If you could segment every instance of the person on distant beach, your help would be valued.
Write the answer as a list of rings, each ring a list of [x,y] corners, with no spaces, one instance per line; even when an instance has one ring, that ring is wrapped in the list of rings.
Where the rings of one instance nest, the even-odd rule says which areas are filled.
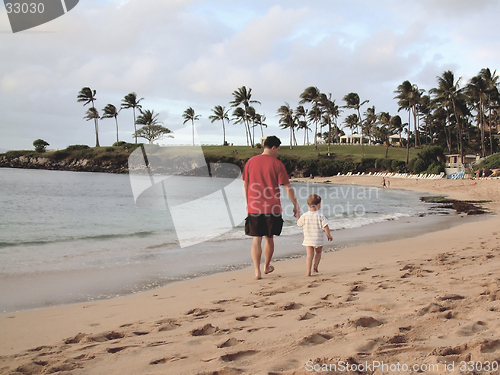
[[[255,270],[255,279],[262,279],[260,266],[262,253],[262,238],[265,237],[264,254],[264,274],[268,274],[274,271],[274,267],[270,264],[274,251],[274,236],[281,234],[283,224],[280,194],[280,185],[283,185],[289,198],[294,206],[293,212],[295,217],[300,217],[300,208],[293,188],[290,183],[288,175],[284,165],[277,157],[280,150],[281,140],[275,136],[268,136],[264,142],[264,150],[262,154],[250,158],[245,165],[242,177],[244,181],[244,194],[247,206],[248,215],[245,221],[245,234],[253,237],[251,252]]]
[[[324,215],[318,212],[321,206],[321,197],[316,194],[311,194],[308,198],[307,202],[310,210],[300,217],[297,222],[297,225],[304,228],[304,240],[302,245],[306,247],[307,252],[306,265],[306,276],[310,276],[312,267],[314,272],[318,273],[318,266],[321,259],[323,244],[323,232],[326,232],[328,241],[332,241],[332,238],[327,220]]]
[[[382,186],[384,188],[386,188],[386,182],[385,177],[383,177]]]

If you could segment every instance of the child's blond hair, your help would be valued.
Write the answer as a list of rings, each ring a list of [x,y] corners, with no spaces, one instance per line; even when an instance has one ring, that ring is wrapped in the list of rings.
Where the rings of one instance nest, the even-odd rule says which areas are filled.
[[[315,206],[315,207],[321,203],[321,198],[319,195],[315,194],[310,194],[307,200],[308,206]]]

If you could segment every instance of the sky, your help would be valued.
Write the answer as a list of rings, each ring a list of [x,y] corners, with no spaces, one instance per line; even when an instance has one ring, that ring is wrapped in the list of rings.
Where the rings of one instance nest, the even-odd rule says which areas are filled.
[[[155,142],[161,144],[189,144],[190,140],[175,136],[175,131],[184,128],[182,113],[191,106],[200,117],[196,127],[201,144],[221,144],[223,140],[222,124],[218,121],[211,123],[212,108],[219,104],[229,109],[233,91],[242,86],[251,87],[257,113],[267,116],[265,135],[276,135],[289,145],[289,132],[279,128],[278,108],[286,103],[295,109],[305,88],[315,86],[342,106],[345,94],[356,91],[362,101],[369,100],[362,110],[375,105],[376,112],[386,111],[392,115],[399,114],[394,91],[405,79],[426,90],[436,86],[436,78],[451,69],[463,85],[483,68],[500,69],[500,41],[498,37],[500,2],[488,0],[313,0],[305,1],[241,0],[81,0],[73,10],[55,20],[26,31],[12,33],[5,8],[0,3],[0,150],[33,149],[33,141],[40,138],[50,143],[49,149],[62,149],[74,144],[96,145],[93,121],[84,120],[86,108],[75,99],[83,86],[96,90],[96,108],[101,112],[108,103],[119,107],[123,96],[136,91],[144,109],[154,110],[162,124],[174,132],[174,137]],[[120,140],[133,142],[133,115],[131,109],[123,109],[118,116]],[[102,119],[99,123],[100,146],[110,146],[117,140],[114,119]],[[246,145],[244,126],[231,123],[226,125],[227,141],[236,145]],[[342,109],[340,124],[352,110]],[[303,131],[298,133],[299,145],[303,142]]]

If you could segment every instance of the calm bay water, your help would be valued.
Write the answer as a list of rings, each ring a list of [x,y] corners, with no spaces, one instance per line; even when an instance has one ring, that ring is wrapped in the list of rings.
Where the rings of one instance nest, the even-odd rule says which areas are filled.
[[[138,208],[135,204],[128,175],[15,169],[0,169],[0,313],[89,300],[109,298],[142,291],[172,282],[250,266],[250,238],[245,236],[241,224],[231,231],[209,241],[190,247],[180,248],[169,211],[159,211]],[[421,194],[405,191],[363,187],[293,183],[304,213],[307,208],[306,199],[313,191],[323,196],[322,211],[329,220],[335,239],[329,250],[335,250],[355,241],[368,242],[381,233],[378,229],[370,236],[366,237],[367,229],[389,221],[413,220],[414,224],[430,208],[418,199]],[[301,231],[292,215],[292,207],[288,199],[283,198],[285,226],[281,237],[277,240],[276,259],[295,257],[304,253],[301,243]],[[190,194],[183,189],[173,193],[181,195]],[[193,186],[197,185],[197,177],[191,177]],[[400,237],[399,233],[391,233],[392,237]],[[358,228],[365,228],[361,237]]]

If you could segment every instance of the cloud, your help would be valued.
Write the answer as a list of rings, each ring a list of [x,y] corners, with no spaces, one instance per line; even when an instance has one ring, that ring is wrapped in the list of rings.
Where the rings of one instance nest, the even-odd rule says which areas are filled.
[[[407,79],[425,89],[432,87],[437,76],[448,68],[464,78],[477,74],[481,68],[499,69],[500,43],[491,31],[500,7],[500,3],[483,0],[474,2],[463,0],[404,2],[394,0],[339,2],[311,1],[307,3],[295,0],[269,2],[262,0],[234,2],[227,0],[148,0],[108,1],[88,0],[66,15],[26,33],[0,33],[0,105],[2,138],[0,148],[31,148],[34,139],[43,138],[59,149],[75,143],[94,144],[93,124],[82,119],[86,110],[76,99],[77,92],[86,85],[97,91],[97,107],[100,111],[108,102],[118,106],[125,95],[133,91],[145,99],[142,104],[148,109],[154,109],[170,129],[182,127],[182,111],[191,106],[202,116],[199,125],[200,138],[220,139],[220,124],[211,124],[208,118],[214,105],[229,105],[233,91],[243,85],[252,88],[254,97],[263,104],[256,106],[257,112],[267,114],[269,130],[288,140],[288,134],[278,129],[277,108],[287,101],[293,107],[298,104],[300,94],[307,86],[316,86],[342,104],[341,98],[349,92],[358,92],[362,100],[369,99],[378,111],[398,111],[393,92],[399,83]],[[132,111],[121,111],[119,119],[124,140],[132,141]],[[102,121],[102,144],[111,144],[115,139],[112,121]],[[230,124],[228,128],[229,142],[245,143],[243,128]],[[0,31],[9,29],[7,17],[0,12]]]

